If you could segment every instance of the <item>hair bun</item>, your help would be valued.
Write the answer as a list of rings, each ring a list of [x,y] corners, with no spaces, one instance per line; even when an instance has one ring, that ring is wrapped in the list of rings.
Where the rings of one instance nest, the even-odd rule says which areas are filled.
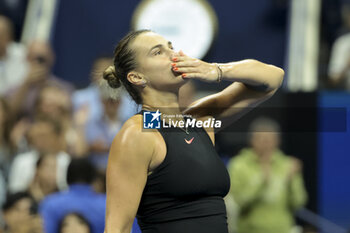
[[[110,87],[115,88],[119,88],[121,86],[121,82],[119,78],[116,75],[114,66],[109,66],[103,73],[103,77],[108,83]]]

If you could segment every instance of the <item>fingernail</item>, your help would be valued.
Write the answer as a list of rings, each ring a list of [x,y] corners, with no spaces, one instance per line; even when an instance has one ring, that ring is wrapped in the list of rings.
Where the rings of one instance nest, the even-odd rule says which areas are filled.
[[[187,75],[186,74],[182,74],[182,77],[186,77]]]
[[[179,69],[176,67],[172,68],[176,71]]]
[[[170,64],[174,67],[177,65],[174,63]]]
[[[176,57],[171,60],[176,61],[177,61],[177,58]]]

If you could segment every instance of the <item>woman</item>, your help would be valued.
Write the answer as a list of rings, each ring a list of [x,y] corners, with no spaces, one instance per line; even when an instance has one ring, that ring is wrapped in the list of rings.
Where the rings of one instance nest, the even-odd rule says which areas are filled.
[[[107,190],[106,233],[129,233],[136,213],[143,233],[153,233],[157,232],[168,233],[227,233],[226,213],[223,198],[229,190],[229,178],[226,170],[216,153],[214,147],[215,141],[213,128],[197,128],[185,129],[177,128],[171,131],[162,128],[151,132],[142,130],[142,115],[136,114],[127,121],[115,138],[111,147],[107,170]],[[124,87],[138,104],[142,104],[143,110],[160,112],[164,115],[174,115],[178,120],[182,120],[178,102],[178,90],[188,79],[197,79],[209,82],[217,82],[223,80],[234,82],[222,91],[198,100],[189,106],[184,112],[200,120],[213,118],[221,120],[223,125],[227,125],[251,108],[271,96],[281,84],[284,73],[282,69],[253,60],[247,60],[222,64],[210,64],[187,56],[182,52],[176,53],[169,42],[161,36],[148,30],[143,30],[130,33],[121,40],[115,49],[114,64],[105,71],[104,77],[112,88]]]

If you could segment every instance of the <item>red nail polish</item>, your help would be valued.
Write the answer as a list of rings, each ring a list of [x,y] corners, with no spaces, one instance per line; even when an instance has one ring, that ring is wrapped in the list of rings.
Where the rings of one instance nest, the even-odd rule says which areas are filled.
[[[186,77],[187,75],[186,74],[182,74],[182,77]]]
[[[171,60],[176,61],[177,61],[177,58],[176,57]]]
[[[174,67],[174,70],[177,71],[179,69],[176,67]]]
[[[177,65],[174,63],[170,64],[174,67]]]

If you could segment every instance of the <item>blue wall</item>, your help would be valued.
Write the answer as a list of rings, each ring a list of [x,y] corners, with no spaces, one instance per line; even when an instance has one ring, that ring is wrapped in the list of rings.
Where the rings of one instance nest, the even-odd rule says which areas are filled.
[[[318,137],[319,159],[319,209],[320,215],[350,230],[350,133],[349,129],[350,121],[350,93],[337,93],[325,92],[319,94],[319,107],[345,107],[347,112],[346,117],[347,121],[345,131],[343,132],[320,132]],[[326,112],[321,116],[319,123],[321,129],[325,129],[327,125],[332,124],[335,120],[335,115]]]
[[[101,1],[91,0],[61,0],[52,37],[53,44],[57,55],[57,61],[54,72],[59,76],[73,82],[80,87],[88,84],[90,68],[94,58],[99,55],[112,54],[113,49],[119,39],[129,31],[132,13],[140,1],[132,0],[125,1],[105,0]],[[244,1],[234,0],[227,1],[223,0],[209,0],[215,10],[216,10],[219,22],[219,33],[213,47],[205,59],[209,61],[225,62],[247,58],[253,58],[280,66],[284,65],[285,32],[286,6],[277,7],[272,0],[248,0]]]

